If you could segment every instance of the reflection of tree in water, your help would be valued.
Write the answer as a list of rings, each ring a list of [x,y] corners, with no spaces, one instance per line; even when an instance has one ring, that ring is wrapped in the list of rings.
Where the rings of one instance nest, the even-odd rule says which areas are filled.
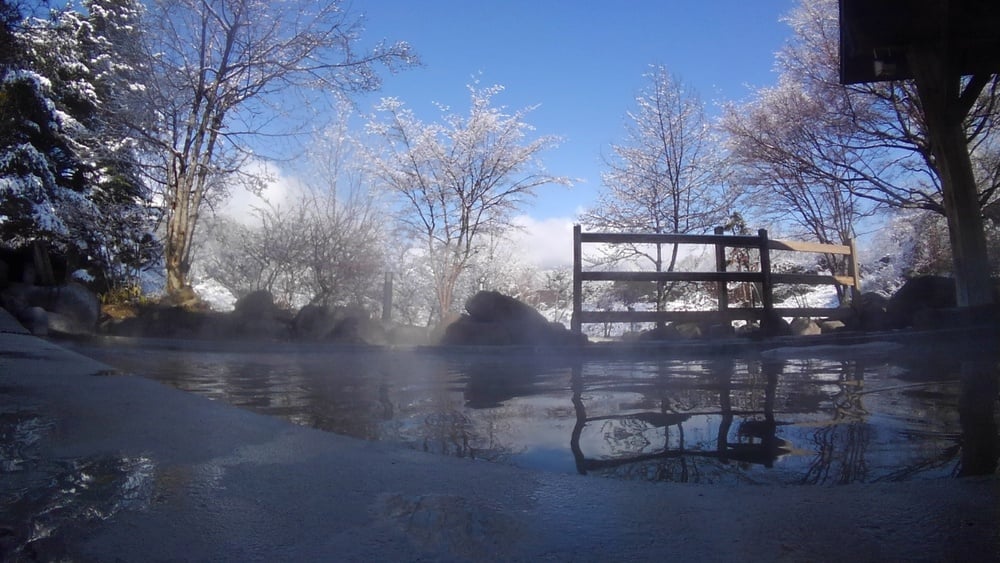
[[[937,365],[942,371],[958,378],[954,383],[959,387],[957,402],[948,409],[948,415],[957,410],[959,429],[948,436],[954,443],[943,448],[936,455],[908,464],[884,476],[883,480],[899,481],[911,479],[922,473],[950,468],[950,475],[959,476],[992,475],[996,473],[1000,459],[1000,437],[998,433],[997,406],[1000,401],[1000,366],[995,360],[978,358],[956,360],[945,366]],[[922,393],[915,391],[909,394],[918,396],[929,395],[936,402],[941,400],[933,390]],[[944,415],[934,410],[929,410],[939,416]]]
[[[504,356],[467,357],[448,366],[454,383],[448,388],[453,392],[437,393],[432,400],[436,403],[431,413],[424,416],[419,434],[420,448],[426,451],[457,457],[481,459],[492,461],[506,461],[514,454],[523,452],[501,438],[512,435],[512,422],[520,417],[509,403],[511,399],[531,396],[540,392],[540,375],[559,368],[560,362],[538,358],[519,360]]]
[[[1000,363],[985,361],[964,361],[961,367],[961,391],[959,401],[960,422],[962,427],[961,448],[961,463],[958,474],[962,476],[975,475],[988,475],[996,473],[1000,459],[1000,439],[997,422],[997,404],[1000,399]]]
[[[819,429],[812,435],[816,456],[799,482],[806,484],[845,484],[853,482],[864,482],[869,474],[865,456],[866,449],[871,437],[871,429],[865,421],[855,421],[846,423],[830,424]]]
[[[843,484],[866,481],[869,470],[866,455],[874,431],[867,419],[868,414],[862,404],[862,391],[866,365],[860,361],[846,361],[840,363],[839,391],[830,399],[833,406],[833,419],[811,435],[816,455],[799,482],[811,484]]]
[[[509,432],[509,424],[505,422],[507,418],[501,414],[495,413],[491,414],[479,413],[474,417],[460,411],[455,410],[427,415],[424,420],[420,448],[424,451],[461,458],[478,459],[494,462],[502,462],[508,459],[514,452],[511,444],[504,443],[498,438]]]

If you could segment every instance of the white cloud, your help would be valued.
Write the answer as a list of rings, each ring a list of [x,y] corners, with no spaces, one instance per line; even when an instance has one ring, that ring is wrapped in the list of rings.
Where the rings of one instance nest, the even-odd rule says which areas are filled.
[[[573,259],[573,231],[574,219],[565,217],[554,217],[539,220],[526,215],[515,217],[513,222],[520,229],[511,233],[512,242],[519,249],[519,253],[525,263],[544,270],[562,267],[572,267]]]
[[[254,209],[270,204],[276,206],[282,206],[292,201],[296,195],[303,192],[304,187],[299,179],[294,176],[286,176],[279,167],[261,160],[250,160],[244,167],[244,172],[251,176],[265,179],[264,186],[260,193],[255,193],[240,185],[232,185],[229,197],[220,209],[220,213],[242,223],[256,223]]]

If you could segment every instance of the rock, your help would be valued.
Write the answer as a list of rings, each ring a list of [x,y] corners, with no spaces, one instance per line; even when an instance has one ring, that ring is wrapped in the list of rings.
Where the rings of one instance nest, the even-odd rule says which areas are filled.
[[[495,292],[478,292],[465,303],[467,313],[448,325],[445,330],[440,342],[444,345],[504,345],[559,346],[578,345],[586,342],[586,337],[572,333],[560,323],[551,323],[535,309],[511,297]]]
[[[49,329],[54,332],[77,335],[94,333],[100,316],[100,301],[97,295],[79,283],[72,282],[65,285],[56,287],[46,310],[50,312]]]
[[[953,278],[938,276],[920,276],[909,280],[889,298],[886,308],[890,328],[903,328],[912,326],[916,315],[922,311],[956,307],[955,283]]]
[[[827,334],[845,330],[846,326],[844,322],[839,320],[825,320],[818,323],[821,330],[821,334]]]
[[[642,341],[659,341],[681,339],[696,339],[701,337],[703,333],[702,328],[696,323],[673,323],[641,332],[637,340]]]
[[[259,290],[250,293],[240,298],[235,302],[233,312],[235,316],[251,319],[258,319],[268,317],[274,317],[278,309],[274,302],[272,294],[266,290]]]
[[[363,311],[355,310],[333,316],[338,320],[332,330],[326,335],[326,339],[342,343],[374,345],[383,345],[387,343],[385,331],[380,323],[370,318],[368,314]]]
[[[796,317],[790,324],[790,329],[793,335],[798,336],[819,335],[822,331],[818,324],[810,318],[804,317]]]
[[[514,322],[528,324],[549,322],[539,312],[530,306],[515,299],[495,291],[479,291],[466,302],[465,308],[471,318],[480,322]]]
[[[292,331],[294,336],[299,339],[308,340],[320,340],[326,337],[334,328],[336,321],[325,306],[314,305],[306,305],[299,310],[292,321]]]
[[[4,291],[0,300],[5,308],[19,318],[29,318],[31,323],[41,322],[41,315],[33,309],[42,309],[46,314],[47,332],[51,332],[68,335],[92,334],[96,328],[100,315],[100,303],[98,297],[91,291],[79,283],[72,282],[61,286],[37,286],[20,283],[11,284]],[[35,325],[31,330],[37,334],[41,329]]]
[[[230,336],[263,339],[287,339],[291,331],[290,326],[293,320],[288,313],[277,307],[270,292],[265,290],[258,290],[238,299],[230,316],[227,330]]]
[[[35,336],[47,336],[49,325],[49,314],[42,307],[32,306],[21,310],[17,316],[19,322]]]
[[[501,346],[517,344],[511,329],[515,328],[503,322],[480,321],[468,315],[463,315],[447,326],[441,341],[441,345],[466,346]]]
[[[0,305],[16,317],[19,317],[22,311],[33,305],[31,302],[36,289],[35,286],[21,283],[12,283],[0,293]]]
[[[717,323],[708,325],[704,330],[704,335],[709,338],[726,338],[735,336],[736,331],[731,323]]]
[[[767,337],[786,336],[792,335],[792,331],[789,323],[782,317],[778,316],[778,313],[772,312],[767,322],[762,322],[758,333],[753,333]]]
[[[697,323],[680,323],[675,325],[674,325],[678,336],[683,339],[691,339],[700,338],[702,335],[702,329]]]
[[[160,304],[138,306],[135,315],[118,319],[108,319],[100,325],[103,333],[119,336],[157,338],[208,339],[218,339],[233,336],[235,332],[229,314],[206,311],[197,311],[178,306],[164,306]]]
[[[446,332],[451,325],[461,319],[464,315],[456,313],[447,313],[440,323],[434,326],[429,335],[429,339],[432,344],[440,344],[444,342]]]
[[[853,323],[853,328],[865,331],[879,331],[888,330],[891,324],[889,316],[886,310],[888,305],[889,299],[881,294],[873,292],[867,292],[861,294],[856,307],[857,316]]]

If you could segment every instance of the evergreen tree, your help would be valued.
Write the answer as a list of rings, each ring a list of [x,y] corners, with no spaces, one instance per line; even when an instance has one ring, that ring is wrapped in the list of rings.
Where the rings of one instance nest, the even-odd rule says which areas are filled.
[[[127,18],[136,18],[139,11],[122,9],[129,0],[119,0],[114,10],[101,9],[101,0],[85,3],[91,10],[87,15],[69,8],[52,12],[48,18],[22,18],[5,3],[3,42],[10,45],[0,78],[0,232],[6,245],[19,246],[39,240],[74,258],[78,266],[86,266],[109,286],[135,277],[136,269],[148,261],[152,223],[145,188],[140,176],[134,143],[121,135],[124,130],[115,119],[117,92],[128,90],[129,77],[121,62],[129,60],[123,52],[128,45],[98,34],[97,29],[114,30],[128,25]]]

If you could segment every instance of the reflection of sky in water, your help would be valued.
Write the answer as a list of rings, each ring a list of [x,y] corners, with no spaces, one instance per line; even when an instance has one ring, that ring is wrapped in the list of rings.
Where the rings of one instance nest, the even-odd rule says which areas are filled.
[[[717,483],[796,483],[829,484],[955,475],[961,460],[959,411],[960,381],[958,363],[922,362],[892,364],[881,360],[790,359],[767,362],[757,359],[671,360],[582,360],[485,355],[448,356],[401,351],[385,354],[300,347],[296,353],[232,353],[120,347],[79,350],[124,370],[265,414],[283,417],[296,423],[366,439],[394,442],[434,453],[499,462],[566,473],[579,472],[622,478]],[[995,435],[995,421],[980,428]]]

